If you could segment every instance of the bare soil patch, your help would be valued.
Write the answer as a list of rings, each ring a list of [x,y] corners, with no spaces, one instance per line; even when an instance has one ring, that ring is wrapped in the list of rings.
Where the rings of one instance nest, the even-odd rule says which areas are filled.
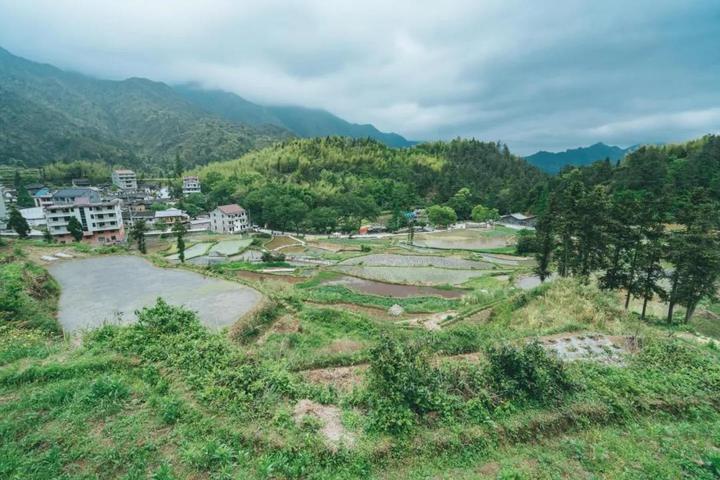
[[[366,364],[352,366],[324,368],[304,371],[301,373],[307,381],[314,383],[328,385],[332,385],[340,391],[349,392],[354,388],[361,385],[363,381],[363,376],[369,365]]]
[[[308,416],[319,420],[322,425],[320,432],[324,439],[326,444],[331,450],[336,451],[343,446],[350,448],[354,446],[355,442],[355,435],[348,431],[343,425],[341,421],[341,411],[338,407],[331,405],[323,405],[312,401],[308,399],[303,399],[298,402],[294,409],[294,420],[299,424],[303,422]]]

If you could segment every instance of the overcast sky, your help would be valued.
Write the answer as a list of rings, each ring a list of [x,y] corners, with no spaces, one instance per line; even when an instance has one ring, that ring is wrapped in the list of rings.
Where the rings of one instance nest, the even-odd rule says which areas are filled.
[[[679,141],[720,130],[720,0],[538,0],[348,1],[196,0],[190,1],[0,0],[0,45],[18,55],[103,78],[145,77],[170,83],[197,82],[206,87],[226,89],[258,103],[299,105],[324,108],[352,122],[375,124],[381,130],[397,132],[411,139],[444,139],[459,136],[507,142],[515,153],[526,154],[541,149],[554,151],[601,141],[626,147],[635,143]]]

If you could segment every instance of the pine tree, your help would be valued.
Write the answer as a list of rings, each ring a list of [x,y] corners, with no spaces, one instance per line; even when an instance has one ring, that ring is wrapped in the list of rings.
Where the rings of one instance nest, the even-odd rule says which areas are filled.
[[[181,221],[176,221],[173,227],[173,231],[176,237],[176,245],[178,253],[178,257],[181,263],[184,263],[185,259],[185,244],[184,237],[187,232],[185,225]]]
[[[13,206],[10,211],[8,222],[8,226],[17,233],[19,237],[23,239],[27,238],[30,232],[30,228],[26,219],[22,215],[18,209]]]
[[[67,227],[68,231],[76,242],[80,242],[83,237],[83,228],[80,222],[76,217],[72,216],[69,220]]]
[[[136,241],[138,250],[145,255],[146,251],[145,235],[148,230],[147,224],[143,219],[135,221],[133,225],[130,232],[130,237]]]

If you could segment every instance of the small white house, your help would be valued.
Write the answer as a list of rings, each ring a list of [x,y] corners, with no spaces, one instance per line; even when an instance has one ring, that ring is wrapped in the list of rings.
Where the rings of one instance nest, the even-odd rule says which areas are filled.
[[[249,222],[247,212],[243,208],[236,204],[219,206],[210,213],[210,230],[217,233],[241,233],[249,229]]]
[[[196,193],[201,193],[201,185],[198,176],[188,176],[183,178],[183,195],[186,196]]]

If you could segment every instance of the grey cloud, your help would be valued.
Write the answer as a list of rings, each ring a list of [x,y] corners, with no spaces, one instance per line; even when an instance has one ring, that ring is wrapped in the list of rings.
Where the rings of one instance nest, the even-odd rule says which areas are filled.
[[[0,0],[0,45],[20,55],[101,77],[116,78],[143,76],[172,83],[193,81],[208,87],[230,90],[253,101],[325,108],[351,121],[366,123],[419,140],[465,136],[508,142],[515,152],[530,153],[537,149],[560,149],[601,141],[625,145],[648,141],[674,141],[717,130],[720,126],[720,4],[715,0],[647,0],[625,1],[559,0],[551,2],[508,0],[425,2],[409,1],[272,1],[190,0],[143,2],[139,0],[97,2],[92,0],[19,2]]]

